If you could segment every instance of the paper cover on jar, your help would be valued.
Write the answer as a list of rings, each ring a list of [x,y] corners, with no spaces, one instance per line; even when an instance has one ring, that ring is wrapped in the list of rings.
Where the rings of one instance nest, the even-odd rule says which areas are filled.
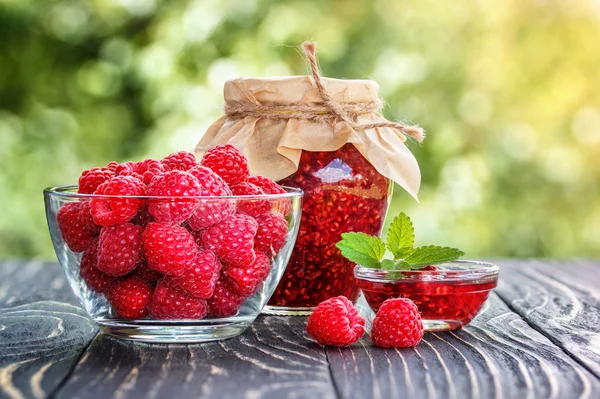
[[[376,127],[364,129],[359,126],[387,121],[379,112],[381,105],[376,82],[368,80],[344,80],[320,77],[320,83],[331,100],[325,106],[321,94],[312,76],[293,76],[295,77],[242,78],[226,81],[224,88],[224,94],[226,114],[211,125],[196,147],[194,152],[199,158],[210,148],[218,144],[229,143],[238,148],[248,159],[251,174],[263,175],[277,181],[292,174],[297,170],[302,150],[313,151],[335,151],[347,143],[352,143],[358,150],[381,174],[397,183],[416,199],[420,184],[420,171],[417,161],[404,143],[407,139],[403,133],[393,127]],[[330,110],[331,104],[347,115],[346,120]]]

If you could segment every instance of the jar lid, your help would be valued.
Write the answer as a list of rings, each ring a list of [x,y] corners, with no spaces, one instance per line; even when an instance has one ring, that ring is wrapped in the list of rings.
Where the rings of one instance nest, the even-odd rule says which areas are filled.
[[[316,88],[312,76],[284,76],[282,77],[254,78],[239,78],[227,81],[224,86],[224,98],[227,104],[280,105],[292,105],[300,103],[308,105],[319,104],[323,101]],[[321,78],[323,85],[333,100],[343,103],[350,103],[373,102],[378,101],[379,87],[375,81],[369,80],[351,80],[328,78]]]

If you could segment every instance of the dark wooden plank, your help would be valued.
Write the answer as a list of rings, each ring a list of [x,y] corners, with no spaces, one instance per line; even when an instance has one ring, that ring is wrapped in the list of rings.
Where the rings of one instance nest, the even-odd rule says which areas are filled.
[[[527,262],[501,261],[501,278],[497,291],[501,298],[516,312],[593,373],[600,378],[600,261],[575,260],[571,261],[532,261]]]
[[[97,329],[93,322],[77,304],[77,300],[70,291],[60,267],[55,263],[9,261],[0,263],[0,398],[43,398],[55,390],[68,375],[87,346],[96,334]]]
[[[57,394],[57,398],[99,398],[108,397],[131,398],[239,398],[332,398],[336,396],[330,375],[324,350],[309,339],[304,332],[305,318],[261,316],[242,336],[223,341],[192,345],[131,343],[99,335],[90,346],[67,382]]]
[[[352,348],[327,348],[328,357],[335,382],[342,398],[495,398],[600,398],[600,381],[541,334],[533,329],[505,305],[496,295],[492,294],[482,313],[468,326],[459,331],[442,333],[426,333],[422,342],[416,348],[402,349],[384,349],[373,347],[367,334]]]

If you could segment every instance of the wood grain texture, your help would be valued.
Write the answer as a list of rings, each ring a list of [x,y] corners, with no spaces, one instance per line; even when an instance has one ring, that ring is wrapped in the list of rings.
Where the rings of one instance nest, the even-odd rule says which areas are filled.
[[[500,261],[501,277],[497,293],[509,306],[535,328],[540,331],[593,373],[600,378],[600,262],[576,260],[572,261]]]
[[[305,318],[261,317],[241,336],[224,341],[194,345],[165,345],[134,343],[96,334],[97,329],[79,306],[57,264],[34,262],[0,262],[0,398],[90,398],[94,397],[119,398],[331,398],[335,397],[350,398],[595,398],[600,397],[600,379],[598,375],[598,342],[600,269],[598,263],[501,261],[501,278],[497,296],[493,293],[484,311],[467,327],[457,332],[428,334],[418,347],[410,349],[384,349],[373,347],[367,335],[351,348],[324,348],[314,343],[305,333]]]
[[[145,344],[120,341],[104,336],[98,336],[90,346],[67,382],[57,394],[56,398],[89,398],[104,397],[127,398],[239,398],[335,398],[336,394],[330,376],[326,356],[323,348],[313,343],[304,333],[305,318],[261,317],[242,335],[228,340],[198,345],[156,344]]]
[[[327,348],[328,357],[336,386],[342,398],[388,398],[392,397],[413,398],[590,398],[600,398],[600,381],[576,362],[544,336],[530,327],[517,315],[510,310],[496,295],[492,294],[485,309],[470,325],[459,331],[440,333],[426,333],[422,342],[416,348],[402,349],[385,349],[373,347],[368,336],[363,337],[357,344],[349,348]]]
[[[83,351],[95,335],[97,330],[94,323],[77,304],[76,298],[72,294],[58,265],[53,263],[29,262],[25,263],[16,261],[0,263],[0,398],[45,398],[59,386],[73,368]]]

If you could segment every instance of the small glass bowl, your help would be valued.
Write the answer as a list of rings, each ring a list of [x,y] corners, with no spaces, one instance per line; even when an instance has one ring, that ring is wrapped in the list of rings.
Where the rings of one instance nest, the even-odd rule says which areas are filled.
[[[386,299],[401,297],[411,299],[417,306],[421,315],[425,331],[445,331],[458,329],[468,324],[478,313],[487,299],[490,291],[497,286],[499,270],[498,266],[491,263],[465,260],[446,263],[425,269],[405,271],[392,271],[369,268],[357,265],[354,270],[354,274],[366,300],[373,311],[377,312],[380,306]]]
[[[163,197],[78,194],[76,185],[47,188],[44,192],[47,220],[56,255],[66,275],[69,285],[89,315],[106,334],[120,338],[149,342],[203,342],[228,338],[241,334],[261,312],[274,291],[282,276],[294,245],[300,222],[302,190],[284,187],[286,193],[245,196],[213,197]],[[91,223],[94,238],[90,243],[96,243],[101,227],[94,224],[89,209],[95,202],[107,208],[124,205],[139,208],[135,217],[125,222],[139,226],[138,231],[145,229],[147,224],[153,221],[147,206],[158,206],[165,210],[178,208],[197,213],[199,209],[217,209],[230,208],[232,213],[245,209],[260,209],[281,215],[288,225],[284,243],[280,241],[277,249],[261,249],[272,262],[269,273],[253,294],[245,298],[237,310],[230,317],[211,317],[209,301],[205,302],[208,315],[201,319],[154,319],[149,316],[139,319],[128,319],[118,316],[108,300],[111,285],[93,290],[82,276],[81,263],[85,245],[92,246],[96,244],[80,244],[78,239],[71,238],[71,246],[80,252],[74,252],[64,239],[57,217],[61,207],[68,205],[86,212],[86,223]],[[142,259],[138,265],[124,276],[115,277],[116,281],[134,275],[150,282],[152,290],[158,283],[147,277],[148,270],[155,275],[154,279],[165,277],[148,268],[142,246]],[[196,243],[201,242],[201,232],[193,231],[186,220],[179,224],[186,228]],[[222,261],[223,266],[219,278],[225,281],[223,275],[227,265]],[[83,272],[87,277],[90,272]],[[202,249],[201,243],[197,250]]]

